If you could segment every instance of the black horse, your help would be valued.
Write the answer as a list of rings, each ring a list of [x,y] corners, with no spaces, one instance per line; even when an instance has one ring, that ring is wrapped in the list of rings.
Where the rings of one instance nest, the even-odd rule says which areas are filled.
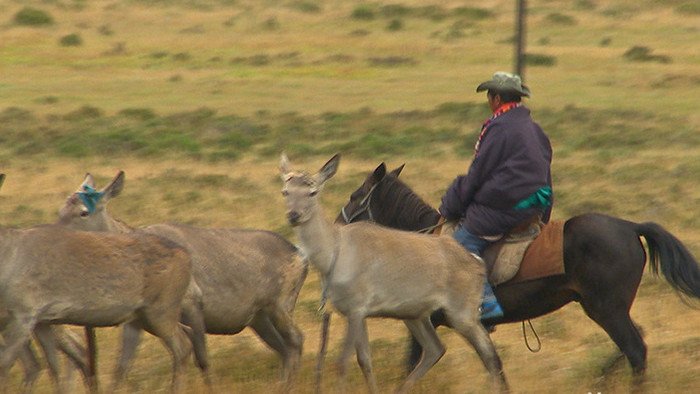
[[[505,283],[495,287],[495,293],[504,311],[504,317],[484,321],[485,326],[522,321],[550,313],[573,301],[579,302],[588,316],[604,329],[627,358],[638,381],[645,375],[647,348],[639,331],[631,319],[629,313],[640,283],[647,257],[640,235],[646,239],[649,251],[649,263],[651,271],[658,276],[659,269],[676,291],[691,297],[700,298],[700,268],[694,258],[678,239],[656,223],[636,223],[595,213],[589,213],[567,219],[564,226],[563,252],[565,273],[513,284]],[[403,165],[387,175],[385,163],[381,163],[352,194],[349,201],[336,219],[336,223],[349,223],[361,220],[370,220],[382,225],[409,231],[418,231],[434,228],[440,218],[440,214],[420,198],[398,178]],[[422,350],[414,338],[409,365],[413,365],[420,357]],[[442,313],[436,310],[431,316],[434,326],[448,325]]]

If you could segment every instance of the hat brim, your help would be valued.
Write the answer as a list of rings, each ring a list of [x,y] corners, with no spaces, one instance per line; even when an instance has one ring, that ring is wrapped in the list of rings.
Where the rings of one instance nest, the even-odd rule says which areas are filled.
[[[510,86],[504,86],[500,83],[492,80],[481,83],[477,88],[475,92],[479,92],[488,90],[492,90],[503,93],[507,93],[516,94],[522,96],[530,97],[530,91],[525,85],[521,85],[520,89]]]

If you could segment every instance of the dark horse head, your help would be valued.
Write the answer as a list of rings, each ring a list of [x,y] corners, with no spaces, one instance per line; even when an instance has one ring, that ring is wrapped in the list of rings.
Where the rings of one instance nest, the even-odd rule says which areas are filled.
[[[405,165],[402,165],[390,172],[386,173],[386,166],[383,161],[375,170],[368,175],[362,185],[352,193],[348,202],[342,209],[335,222],[343,224],[347,224],[359,221],[372,221],[390,227],[410,231],[420,231],[430,227],[438,221],[440,214],[416,194],[404,183],[398,177]]]

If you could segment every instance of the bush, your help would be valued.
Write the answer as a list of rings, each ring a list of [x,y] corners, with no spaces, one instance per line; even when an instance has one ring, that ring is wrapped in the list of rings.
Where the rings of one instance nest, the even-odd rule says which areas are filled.
[[[628,61],[639,62],[643,62],[654,61],[662,63],[670,63],[671,59],[667,56],[661,55],[652,55],[651,51],[648,47],[642,46],[634,46],[627,50],[623,55]]]
[[[392,19],[388,25],[387,25],[386,29],[390,31],[395,31],[402,30],[404,25],[403,24],[402,20],[398,19]]]
[[[60,45],[63,46],[81,46],[83,42],[82,37],[81,39],[80,35],[73,33],[75,34],[70,34],[62,37],[59,41]]]
[[[317,4],[311,2],[305,1],[300,1],[292,4],[292,7],[302,12],[309,13],[317,13],[321,12],[321,7]]]
[[[680,14],[691,15],[700,15],[700,4],[696,1],[692,2],[687,2],[679,5],[675,10],[676,12]]]
[[[556,63],[556,58],[552,56],[548,55],[540,54],[531,54],[529,53],[524,55],[524,60],[525,64],[533,66],[554,66]]]
[[[48,13],[42,10],[31,7],[23,7],[14,17],[14,22],[19,25],[37,26],[42,25],[49,25],[54,23],[53,17]]]
[[[453,13],[458,16],[462,17],[466,17],[473,20],[481,20],[489,18],[493,16],[492,12],[486,9],[469,7],[458,7],[454,9]]]
[[[546,19],[548,22],[560,25],[564,25],[569,26],[576,25],[577,22],[575,18],[568,15],[563,14],[559,13],[552,13],[547,15]]]
[[[372,20],[376,18],[375,12],[373,8],[367,5],[360,5],[355,8],[352,13],[352,17],[355,19],[368,20]]]

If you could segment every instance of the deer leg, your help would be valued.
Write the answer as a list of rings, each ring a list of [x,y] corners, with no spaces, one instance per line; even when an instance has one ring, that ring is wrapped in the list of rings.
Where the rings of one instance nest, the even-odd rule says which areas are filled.
[[[22,392],[27,393],[32,392],[33,386],[41,370],[41,366],[31,346],[30,342],[29,342],[19,351],[18,357],[23,366],[24,372],[24,379],[22,383]],[[5,349],[0,347],[0,353]]]
[[[491,377],[492,383],[497,390],[503,392],[508,392],[508,385],[502,367],[502,363],[486,330],[479,320],[478,315],[474,309],[459,313],[453,313],[448,315],[452,327],[475,349],[481,360]]]
[[[72,372],[73,367],[80,371],[87,389],[91,393],[97,393],[97,382],[95,370],[89,363],[88,350],[81,340],[71,331],[61,326],[52,326],[51,329],[53,332],[59,348],[67,357],[70,362],[67,375],[64,381],[71,382],[71,375],[68,373]],[[92,351],[95,351],[94,338],[94,328],[85,328],[86,334],[91,332],[93,339],[86,338],[88,343],[92,340],[93,345],[87,345],[93,347]]]
[[[54,333],[49,325],[43,324],[39,324],[35,327],[34,334],[42,349],[52,378],[54,382],[57,392],[60,393],[65,392],[65,388],[61,379],[60,372],[60,364],[57,352],[58,345]]]
[[[301,331],[296,325],[290,313],[280,308],[278,308],[269,313],[266,312],[258,313],[251,326],[260,336],[263,340],[280,354],[283,360],[282,378],[290,387],[300,364],[304,337]]]
[[[140,322],[145,330],[161,339],[164,345],[170,353],[172,358],[172,371],[171,391],[175,393],[180,391],[180,378],[182,367],[192,348],[190,339],[187,334],[184,326],[179,323],[178,317],[181,317],[182,311],[180,308],[173,308],[172,305],[152,305],[142,311],[142,318]],[[171,306],[167,309],[163,306]]]
[[[187,332],[190,338],[193,348],[197,367],[200,369],[205,384],[210,388],[212,384],[209,369],[208,355],[206,349],[206,329],[204,321],[204,316],[201,304],[193,305],[190,303],[185,302],[183,306],[181,322],[191,328],[191,333]]]
[[[368,334],[366,321],[363,319],[359,328],[360,330],[356,343],[356,351],[358,364],[362,371],[371,393],[377,393],[378,391],[375,379],[372,371],[371,356]]]
[[[142,330],[141,326],[137,322],[134,321],[123,324],[122,337],[121,352],[116,371],[115,372],[112,384],[112,392],[116,391],[121,385],[127,373],[132,361],[139,343]]]
[[[28,317],[22,318],[16,315],[8,323],[3,332],[3,336],[7,344],[6,348],[0,353],[0,392],[6,392],[5,388],[7,375],[12,366],[21,352],[25,351],[29,343],[34,326],[34,320]]]
[[[180,391],[180,377],[182,367],[190,351],[189,339],[182,326],[175,325],[169,333],[154,332],[154,334],[160,337],[164,344],[171,354],[172,358],[172,365],[173,371],[171,385],[171,390],[174,394]]]
[[[404,323],[418,343],[422,346],[423,350],[422,356],[415,367],[396,391],[399,392],[406,392],[431,368],[441,359],[445,352],[445,348],[438,336],[431,322],[429,317],[412,320],[404,320]]]
[[[344,385],[349,361],[352,351],[356,348],[356,344],[358,340],[358,337],[361,333],[364,317],[362,316],[357,315],[353,316],[347,316],[347,325],[346,334],[341,353],[338,359],[338,392],[344,392]]]

